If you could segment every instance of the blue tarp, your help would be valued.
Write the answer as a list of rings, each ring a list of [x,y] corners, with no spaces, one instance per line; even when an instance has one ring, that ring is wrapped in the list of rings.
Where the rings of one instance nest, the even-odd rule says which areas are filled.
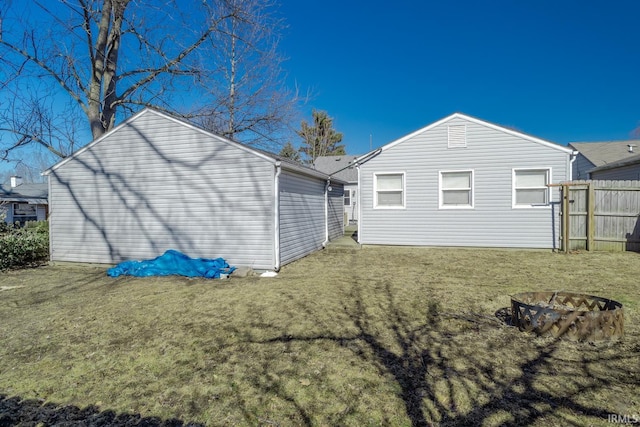
[[[140,277],[176,275],[191,277],[220,278],[220,274],[229,274],[235,270],[235,267],[230,267],[223,258],[212,259],[196,258],[191,258],[175,250],[168,250],[162,255],[154,259],[141,261],[125,261],[107,270],[107,274],[112,277],[117,277],[121,275],[128,275]]]

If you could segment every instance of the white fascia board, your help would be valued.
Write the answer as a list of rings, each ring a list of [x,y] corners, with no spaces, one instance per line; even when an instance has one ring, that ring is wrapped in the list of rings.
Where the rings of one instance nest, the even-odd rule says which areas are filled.
[[[465,117],[459,113],[455,113],[435,122],[415,131],[381,147],[381,151],[385,151],[405,141],[414,137],[415,136],[427,131],[448,121],[457,117]]]
[[[275,159],[242,144],[233,141],[200,128],[180,119],[159,111],[150,108],[146,108],[125,120],[113,129],[85,146],[66,158],[55,164],[41,174],[47,176],[52,172],[83,153],[112,135],[114,133],[133,122],[145,114],[154,114],[159,116],[207,136],[214,138],[222,142],[235,147],[241,150],[254,155],[275,164]]]
[[[501,132],[503,132],[517,137],[531,141],[569,154],[573,154],[575,150],[571,148],[562,146],[555,143],[538,138],[527,134],[509,129],[501,126],[459,113],[454,114],[454,115],[477,124],[485,126]]]
[[[107,137],[120,129],[144,114],[151,110],[145,109],[130,117],[121,123],[113,129],[88,144],[55,164],[43,172],[42,173],[43,176],[48,176],[52,172],[91,148],[92,147],[99,143]]]
[[[209,137],[212,137],[224,143],[228,144],[246,152],[257,156],[274,164],[276,163],[276,159],[251,148],[247,146],[234,141],[211,132],[198,127],[181,119],[159,111],[148,108],[142,111],[149,111],[149,112],[165,118],[178,124],[184,126]]]
[[[403,142],[449,121],[458,118],[487,127],[505,133],[524,139],[561,151],[567,154],[573,154],[574,150],[570,148],[561,146],[557,144],[513,130],[488,122],[460,113],[454,113],[427,126],[413,132],[401,138],[381,147],[380,150],[385,151]],[[365,155],[360,157],[363,158],[367,156]]]

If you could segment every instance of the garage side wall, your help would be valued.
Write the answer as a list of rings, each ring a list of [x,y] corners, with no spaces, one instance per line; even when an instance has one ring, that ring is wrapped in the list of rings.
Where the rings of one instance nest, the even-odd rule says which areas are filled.
[[[208,134],[149,111],[137,117],[80,154],[50,172],[50,200],[51,260],[56,261],[114,263],[130,259],[146,259],[158,256],[168,249],[176,249],[192,257],[223,257],[232,265],[250,266],[259,269],[274,268],[273,235],[274,166],[269,161]]]
[[[322,248],[322,243],[325,238],[325,219],[324,214],[325,210],[324,193],[325,181],[308,177],[288,171],[282,171],[280,178],[279,191],[280,213],[280,244],[281,264],[284,265]]]

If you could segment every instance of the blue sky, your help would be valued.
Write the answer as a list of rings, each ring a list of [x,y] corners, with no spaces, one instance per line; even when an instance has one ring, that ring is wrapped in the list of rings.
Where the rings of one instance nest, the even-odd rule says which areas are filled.
[[[369,1],[327,0],[320,2],[282,0],[279,12],[288,23],[281,42],[289,79],[303,88],[311,88],[315,95],[305,108],[308,119],[312,108],[326,110],[335,120],[335,128],[343,133],[348,153],[359,154],[369,151],[370,135],[374,149],[455,112],[460,112],[561,144],[577,141],[630,139],[633,128],[640,126],[640,62],[639,1],[488,0],[480,1]]]
[[[289,83],[315,94],[304,108],[304,119],[310,120],[312,108],[325,110],[335,119],[335,128],[343,134],[348,154],[361,154],[395,140],[455,112],[460,112],[561,144],[577,141],[629,140],[634,129],[640,127],[640,0],[477,0],[437,1],[325,0],[318,2],[299,0],[277,0],[281,3],[276,13],[286,21],[280,44]],[[0,163],[0,175],[13,167]]]

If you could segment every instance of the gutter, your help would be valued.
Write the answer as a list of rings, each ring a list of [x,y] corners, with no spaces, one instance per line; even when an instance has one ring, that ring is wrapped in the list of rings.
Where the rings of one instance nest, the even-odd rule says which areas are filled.
[[[276,171],[274,181],[274,250],[274,271],[279,272],[281,266],[280,251],[279,214],[280,216],[279,189],[279,178],[281,174],[282,170],[280,161],[276,161],[275,165]]]
[[[358,165],[367,161],[371,158],[381,153],[383,148],[379,148],[374,151],[364,155],[360,158],[356,158],[353,162],[346,166],[338,170],[331,173],[330,176],[332,176],[342,171],[352,167],[354,166],[358,167]]]

